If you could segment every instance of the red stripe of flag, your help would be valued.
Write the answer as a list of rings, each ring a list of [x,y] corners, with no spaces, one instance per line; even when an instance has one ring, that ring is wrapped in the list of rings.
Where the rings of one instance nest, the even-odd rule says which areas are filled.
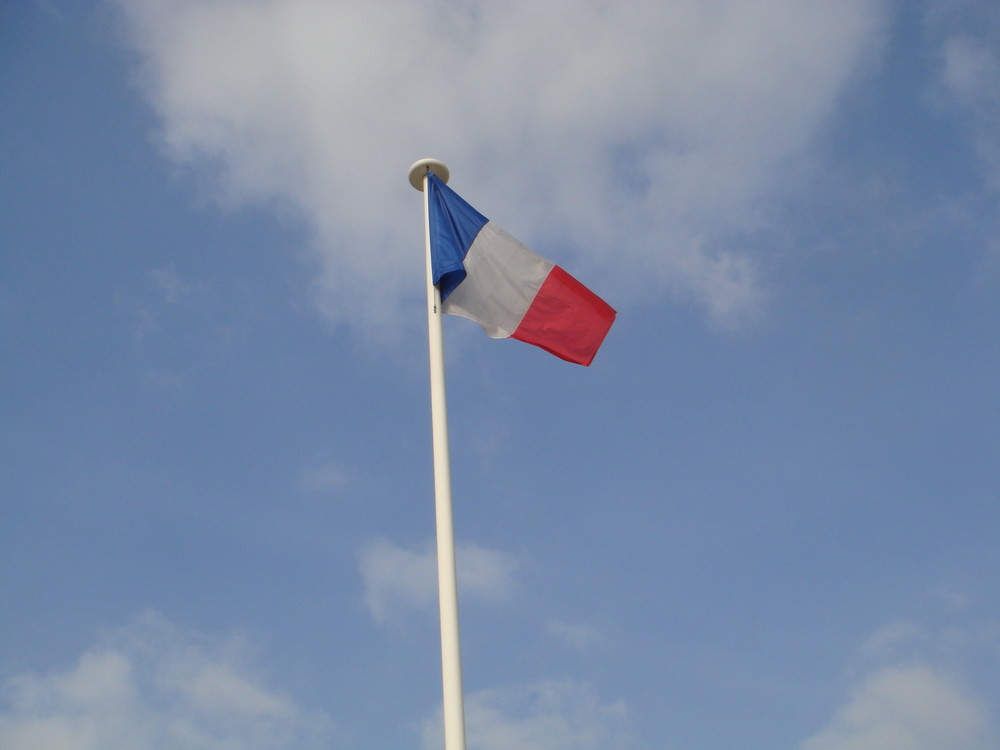
[[[565,360],[586,366],[590,364],[617,316],[615,310],[559,266],[554,266],[546,278],[521,322],[511,337],[540,347]]]

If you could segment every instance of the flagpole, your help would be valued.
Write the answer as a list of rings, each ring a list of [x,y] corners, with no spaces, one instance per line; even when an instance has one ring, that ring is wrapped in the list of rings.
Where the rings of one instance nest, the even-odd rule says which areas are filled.
[[[410,167],[409,182],[424,194],[425,248],[432,431],[437,545],[437,557],[442,665],[443,711],[445,750],[465,750],[465,728],[458,613],[458,602],[448,437],[442,321],[439,290],[433,281],[430,227],[430,208],[427,187],[428,175],[432,173],[447,183],[449,171],[443,163],[434,159],[422,159]]]

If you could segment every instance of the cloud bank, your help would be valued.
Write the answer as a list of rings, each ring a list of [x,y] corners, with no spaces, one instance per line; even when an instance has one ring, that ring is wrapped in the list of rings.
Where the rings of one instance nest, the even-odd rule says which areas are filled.
[[[164,153],[183,171],[194,172],[207,192],[226,205],[265,204],[301,220],[311,233],[317,268],[317,302],[330,317],[371,330],[399,324],[403,305],[419,304],[421,279],[420,198],[406,182],[406,169],[417,158],[435,155],[452,167],[452,185],[483,212],[543,254],[570,265],[585,280],[598,276],[615,292],[668,293],[702,306],[718,323],[734,322],[761,303],[758,259],[746,249],[748,236],[769,229],[768,208],[795,186],[788,180],[844,88],[875,49],[884,17],[882,0],[758,0],[643,0],[627,3],[512,0],[503,3],[387,0],[375,3],[317,0],[118,0],[129,45],[137,54],[137,83],[157,114]]]
[[[307,750],[339,746],[332,723],[326,716],[307,711],[269,684],[255,666],[256,656],[240,638],[214,639],[175,626],[149,612],[127,626],[107,634],[69,669],[47,673],[27,672],[5,681],[0,706],[0,746],[6,750],[271,750]],[[937,632],[908,621],[896,621],[880,629],[862,646],[859,655],[869,666],[859,678],[844,705],[834,712],[828,724],[798,746],[798,750],[998,750],[1000,743],[989,705],[965,683],[971,671],[993,676],[999,638],[995,626],[948,627]],[[534,683],[472,691],[466,695],[466,722],[470,750],[621,750],[636,746],[629,706],[622,700],[605,700],[591,684],[573,679],[540,679]],[[419,743],[426,748],[441,747],[441,707],[421,725]],[[972,659],[982,670],[959,666]],[[890,664],[871,664],[888,657]]]

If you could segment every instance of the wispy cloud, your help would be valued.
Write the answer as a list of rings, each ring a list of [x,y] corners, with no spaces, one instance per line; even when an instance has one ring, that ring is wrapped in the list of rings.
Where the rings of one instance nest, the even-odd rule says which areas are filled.
[[[907,620],[896,620],[876,630],[861,646],[858,653],[861,658],[870,661],[883,661],[887,658],[897,655],[901,651],[911,650],[914,642],[926,636],[925,630],[915,623]]]
[[[419,200],[405,180],[405,170],[414,159],[433,154],[451,164],[456,188],[491,217],[544,254],[571,261],[583,277],[600,274],[606,285],[647,294],[669,292],[700,304],[717,322],[731,322],[757,307],[765,296],[757,258],[747,250],[746,236],[769,229],[767,207],[795,188],[789,168],[806,153],[842,90],[872,54],[884,20],[884,0],[760,0],[600,2],[385,2],[364,4],[318,0],[252,0],[241,4],[214,0],[120,0],[132,46],[142,59],[137,81],[158,115],[164,151],[174,163],[201,176],[203,186],[225,204],[268,203],[299,217],[312,229],[320,265],[317,301],[330,316],[369,328],[396,322],[406,296],[420,297]]]
[[[432,609],[437,599],[437,565],[435,548],[430,543],[417,550],[403,548],[385,539],[377,539],[362,550],[359,565],[364,587],[364,601],[374,619],[381,623],[392,621],[400,614],[409,610]],[[494,602],[506,599],[517,587],[514,575],[518,567],[517,559],[506,553],[481,547],[472,543],[460,543],[455,546],[458,563],[458,581],[460,592],[476,600]]]
[[[936,99],[939,103],[954,107],[964,118],[993,190],[1000,191],[1000,7],[988,0],[965,0],[961,2],[946,2],[931,0],[928,4],[928,26],[932,40],[937,47],[939,60]]]
[[[339,463],[332,460],[306,468],[300,475],[300,485],[307,491],[317,493],[328,493],[343,489],[348,484],[350,477],[349,471]]]
[[[205,285],[195,285],[183,281],[172,265],[153,269],[148,272],[147,276],[162,292],[165,302],[169,304],[175,304],[186,296],[203,289]]]
[[[127,627],[113,633],[83,655],[72,669],[47,674],[25,673],[10,680],[4,688],[9,701],[0,715],[0,747],[10,750],[219,750],[236,747],[252,750],[329,747],[331,725],[325,718],[302,711],[290,698],[268,686],[254,668],[251,655],[237,638],[214,642],[197,633],[182,630],[149,613]]]
[[[470,694],[465,702],[468,743],[471,750],[620,750],[632,746],[628,710],[624,701],[605,703],[591,686],[573,681],[546,681],[526,687],[485,690]],[[440,711],[438,717],[424,723],[423,748],[441,748],[443,739]]]
[[[604,638],[598,629],[589,623],[569,623],[553,620],[546,623],[546,631],[572,649],[583,650],[598,646],[604,642]]]

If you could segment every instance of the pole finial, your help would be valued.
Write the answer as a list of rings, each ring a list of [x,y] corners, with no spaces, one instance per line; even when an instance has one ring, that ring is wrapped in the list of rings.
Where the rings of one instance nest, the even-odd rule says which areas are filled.
[[[447,184],[450,174],[446,165],[439,160],[431,158],[426,158],[417,161],[409,168],[409,181],[412,186],[419,191],[423,191],[424,177],[427,172],[432,173]]]

